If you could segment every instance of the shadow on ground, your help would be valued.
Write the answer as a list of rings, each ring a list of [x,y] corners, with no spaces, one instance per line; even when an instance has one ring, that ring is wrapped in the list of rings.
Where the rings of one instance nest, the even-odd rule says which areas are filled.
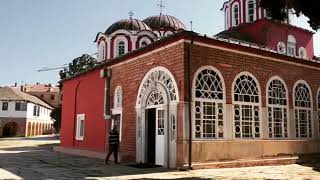
[[[297,163],[298,164],[305,166],[312,167],[313,170],[319,172],[320,172],[320,154],[309,154],[307,155],[299,155],[299,159]]]
[[[85,178],[92,179],[103,177],[110,177],[134,175],[140,175],[153,173],[172,172],[173,170],[162,168],[138,168],[122,165],[104,165],[102,160],[95,159],[77,156],[73,156],[59,153],[53,151],[52,147],[59,144],[55,143],[41,145],[21,147],[1,148],[2,140],[0,143],[0,168],[17,176],[23,179],[87,179]],[[11,139],[7,138],[5,143],[10,143]],[[186,179],[202,179],[200,178],[194,177]],[[18,139],[12,139],[13,144]],[[34,138],[32,138],[34,141],[41,141]],[[5,179],[13,179],[10,177],[5,177]],[[50,137],[49,139],[43,139],[46,141],[50,141]],[[156,179],[157,177],[152,177]]]

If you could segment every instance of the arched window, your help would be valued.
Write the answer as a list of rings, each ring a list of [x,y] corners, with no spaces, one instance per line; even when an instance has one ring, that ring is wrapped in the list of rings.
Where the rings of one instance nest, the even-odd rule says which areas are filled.
[[[239,3],[234,3],[233,6],[232,11],[233,9],[233,16],[232,14],[233,17],[232,22],[232,26],[236,26],[239,25]]]
[[[226,31],[230,26],[229,25],[229,18],[230,16],[229,15],[230,11],[229,13],[229,9],[230,8],[226,7],[225,14],[225,27]]]
[[[148,43],[146,41],[142,41],[141,43],[141,47],[147,46]]]
[[[249,73],[245,72],[238,75],[235,79],[233,83],[233,94],[234,112],[234,116],[235,138],[260,138],[260,99],[259,86],[257,82],[254,77]]]
[[[303,59],[307,59],[307,53],[305,48],[304,47],[300,47],[298,53],[299,51],[299,57]]]
[[[125,53],[125,45],[124,41],[120,41],[118,44],[117,51],[118,52],[117,55],[118,57],[124,55]]]
[[[121,86],[119,86],[115,89],[114,98],[114,108],[122,108],[122,90]]]
[[[268,84],[267,96],[268,110],[268,122],[269,134],[269,138],[287,138],[288,136],[288,111],[287,90],[285,85],[281,79],[277,78],[273,78]]]
[[[256,17],[256,5],[254,0],[248,0],[246,6],[247,12],[246,16],[247,22],[252,22],[256,19],[255,15]]]
[[[296,56],[296,40],[294,36],[293,35],[289,35],[288,37],[287,46],[287,55],[292,56]]]
[[[221,75],[216,69],[212,68],[204,68],[206,69],[201,69],[195,74],[194,89],[195,107],[194,105],[195,117],[194,126],[195,131],[194,133],[196,138],[212,139],[215,138],[223,138],[224,136],[224,83]]]
[[[296,137],[299,138],[311,138],[312,136],[312,123],[311,119],[312,107],[312,100],[310,92],[311,92],[306,82],[302,81],[298,82],[297,82],[294,88],[294,97],[295,117]]]
[[[104,61],[105,59],[106,49],[106,45],[104,41],[102,41],[99,43],[98,50],[98,60],[100,61]]]

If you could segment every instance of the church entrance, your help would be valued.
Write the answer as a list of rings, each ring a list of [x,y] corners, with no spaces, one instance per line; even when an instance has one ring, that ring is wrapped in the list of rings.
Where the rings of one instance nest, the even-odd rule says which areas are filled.
[[[161,165],[165,165],[165,146],[166,148],[165,139],[165,135],[166,137],[165,130],[165,116],[164,109],[162,108],[151,108],[146,110],[146,138],[145,136],[146,141],[147,163],[150,164]]]
[[[146,132],[147,130],[146,134],[147,156],[147,163],[150,164],[155,164],[156,148],[156,129],[155,131],[156,123],[156,109],[154,108],[150,109],[147,109],[146,112]]]
[[[164,67],[159,67],[149,71],[146,75],[140,86],[137,98],[136,109],[137,116],[136,123],[136,155],[138,163],[145,163],[154,165],[158,165],[166,167],[175,167],[176,152],[175,131],[169,118],[172,117],[175,119],[177,111],[177,102],[178,100],[176,84],[173,80],[172,75]]]

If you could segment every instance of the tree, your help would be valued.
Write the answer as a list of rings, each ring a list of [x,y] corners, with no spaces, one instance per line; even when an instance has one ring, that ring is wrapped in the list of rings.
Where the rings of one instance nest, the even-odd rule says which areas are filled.
[[[59,72],[60,78],[60,80],[63,80],[67,78],[70,78],[83,72],[94,67],[96,65],[97,61],[96,59],[91,56],[87,54],[83,54],[83,55],[72,60],[72,62],[70,62],[67,68],[65,68]],[[53,109],[50,115],[53,120],[54,118],[54,123],[53,125],[56,131],[56,132],[60,132],[61,124],[61,113],[62,107],[60,106],[54,109]],[[61,93],[62,91],[62,84],[60,81],[59,86]]]
[[[70,62],[67,68],[65,68],[59,72],[60,78],[60,80],[64,80],[64,79],[72,77],[85,71],[92,68],[96,65],[97,61],[96,59],[91,56],[87,54],[83,54],[83,55],[72,60],[72,62]],[[62,89],[62,85],[60,82],[59,87],[61,91]]]
[[[260,0],[260,6],[265,9],[270,13],[272,19],[283,21],[286,19],[288,15],[287,10],[290,9],[293,13],[299,17],[302,14],[306,16],[309,20],[308,22],[310,25],[314,30],[318,30],[320,27],[320,14],[317,9],[319,0],[266,0]]]
[[[57,134],[58,133],[60,132],[61,124],[61,110],[62,110],[61,106],[54,108],[50,114],[50,116],[53,120],[54,119],[53,127],[55,128]]]

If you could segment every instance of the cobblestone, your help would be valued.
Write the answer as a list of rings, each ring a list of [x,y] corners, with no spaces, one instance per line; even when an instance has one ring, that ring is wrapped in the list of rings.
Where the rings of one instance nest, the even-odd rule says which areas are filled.
[[[28,179],[32,180],[45,179],[60,179],[64,180],[79,179],[200,179],[278,179],[313,179],[318,180],[320,177],[318,160],[314,160],[315,164],[305,165],[291,164],[293,165],[271,166],[250,167],[242,168],[208,169],[188,171],[177,171],[160,168],[154,168],[140,169],[122,165],[103,165],[103,161],[94,159],[68,155],[57,153],[52,151],[52,146],[60,144],[58,140],[50,135],[45,137],[23,138],[12,138],[0,139],[0,179]]]

